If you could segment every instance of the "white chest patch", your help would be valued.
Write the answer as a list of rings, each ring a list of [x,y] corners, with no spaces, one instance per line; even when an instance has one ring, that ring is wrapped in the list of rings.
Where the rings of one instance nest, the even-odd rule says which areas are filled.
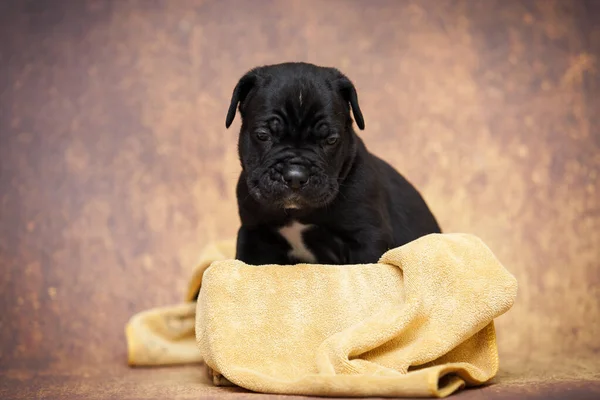
[[[292,248],[289,253],[289,255],[298,259],[304,262],[312,263],[316,263],[316,258],[312,252],[308,249],[304,243],[302,235],[305,230],[311,227],[311,225],[305,225],[293,220],[291,224],[279,229],[279,233],[283,236]]]

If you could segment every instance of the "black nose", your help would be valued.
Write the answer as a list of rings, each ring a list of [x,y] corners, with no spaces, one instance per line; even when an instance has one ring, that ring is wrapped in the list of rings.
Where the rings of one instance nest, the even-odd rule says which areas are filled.
[[[283,178],[287,185],[294,189],[298,189],[307,183],[309,179],[309,177],[307,169],[301,166],[297,165],[292,165],[286,169],[283,173]]]

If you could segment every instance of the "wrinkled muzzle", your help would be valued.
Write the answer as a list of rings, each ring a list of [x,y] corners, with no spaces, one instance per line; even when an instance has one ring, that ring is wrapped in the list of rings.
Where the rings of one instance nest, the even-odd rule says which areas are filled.
[[[266,206],[277,208],[297,209],[302,208],[314,208],[322,206],[331,201],[337,193],[338,187],[337,178],[328,176],[324,165],[319,160],[293,155],[282,155],[264,161],[262,165],[249,174],[247,183],[251,195],[258,201]]]

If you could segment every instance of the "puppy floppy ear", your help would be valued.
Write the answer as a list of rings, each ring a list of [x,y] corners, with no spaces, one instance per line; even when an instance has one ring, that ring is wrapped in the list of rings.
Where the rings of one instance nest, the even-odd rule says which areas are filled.
[[[235,117],[238,106],[238,104],[242,104],[250,92],[255,86],[257,82],[258,77],[254,69],[243,76],[238,82],[233,91],[228,112],[226,118],[226,128],[229,128],[233,121]]]
[[[353,83],[345,76],[340,74],[341,75],[336,81],[336,85],[342,96],[346,102],[350,103],[356,124],[363,131],[365,127],[364,119],[361,110],[359,106],[357,93]]]

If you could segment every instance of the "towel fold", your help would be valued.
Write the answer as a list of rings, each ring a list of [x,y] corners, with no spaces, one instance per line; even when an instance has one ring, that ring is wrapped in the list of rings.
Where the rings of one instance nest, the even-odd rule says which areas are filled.
[[[200,363],[203,359],[198,349],[195,338],[196,297],[202,284],[202,277],[205,270],[215,261],[233,258],[235,253],[235,241],[222,241],[213,243],[205,247],[191,275],[182,303],[174,305],[155,308],[138,313],[131,317],[126,326],[125,333],[127,344],[129,366],[166,366],[184,364]]]
[[[234,384],[256,392],[323,396],[444,397],[464,387],[483,384],[495,376],[498,369],[498,361],[493,320],[511,307],[516,296],[517,282],[480,239],[467,234],[432,234],[385,253],[377,264],[343,265],[250,266],[232,259],[234,248],[232,243],[222,243],[209,247],[192,280],[184,305],[146,312],[133,317],[127,329],[131,365],[167,364],[203,360],[217,384]],[[196,307],[196,348],[190,335],[190,323],[193,319],[194,297],[201,286]]]

